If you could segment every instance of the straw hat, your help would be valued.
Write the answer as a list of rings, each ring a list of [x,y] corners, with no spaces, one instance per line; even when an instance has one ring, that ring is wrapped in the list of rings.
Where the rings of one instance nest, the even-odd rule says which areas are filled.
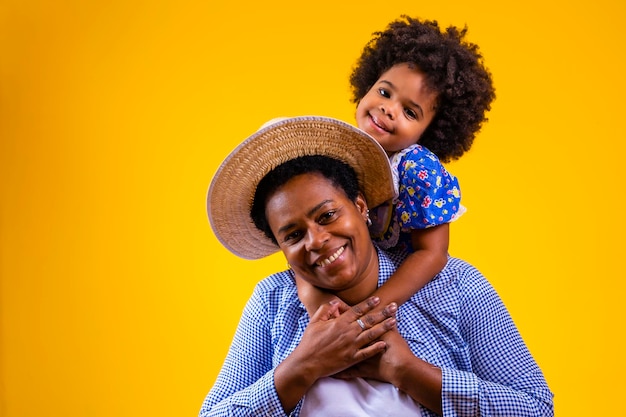
[[[247,259],[258,259],[276,252],[280,249],[253,224],[250,214],[257,185],[265,175],[280,164],[300,156],[311,155],[322,155],[332,157],[348,164],[356,171],[360,186],[369,207],[374,207],[392,198],[394,193],[391,171],[388,158],[381,146],[368,134],[340,120],[315,115],[289,118],[275,119],[267,123],[229,154],[218,169],[209,187],[207,198],[207,210],[210,223],[217,238],[225,247],[237,256]]]

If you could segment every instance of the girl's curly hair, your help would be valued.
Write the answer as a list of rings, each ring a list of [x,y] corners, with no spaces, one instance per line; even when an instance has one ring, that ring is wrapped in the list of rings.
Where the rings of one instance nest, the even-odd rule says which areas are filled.
[[[414,66],[425,74],[427,87],[438,94],[435,117],[419,139],[419,143],[435,153],[443,163],[457,159],[470,149],[476,134],[487,119],[486,115],[495,96],[495,91],[490,72],[483,64],[482,56],[477,45],[464,40],[468,27],[460,29],[451,25],[443,32],[436,21],[420,20],[403,15],[399,19],[390,23],[385,31],[373,33],[374,37],[367,43],[351,74],[352,102],[358,103],[384,72],[397,64],[407,63]]]

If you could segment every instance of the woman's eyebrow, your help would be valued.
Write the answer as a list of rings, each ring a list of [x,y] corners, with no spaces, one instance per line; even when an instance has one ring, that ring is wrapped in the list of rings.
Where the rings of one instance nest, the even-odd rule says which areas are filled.
[[[310,210],[307,212],[307,216],[311,216],[322,207],[326,204],[331,202],[334,200],[329,199],[328,200],[324,200],[315,206]],[[278,229],[278,233],[282,233],[291,228],[296,224],[294,223],[290,223],[283,226]]]
[[[322,207],[327,204],[333,201],[334,200],[328,199],[326,200],[324,200],[315,206],[310,210],[307,213],[308,216],[311,216]]]

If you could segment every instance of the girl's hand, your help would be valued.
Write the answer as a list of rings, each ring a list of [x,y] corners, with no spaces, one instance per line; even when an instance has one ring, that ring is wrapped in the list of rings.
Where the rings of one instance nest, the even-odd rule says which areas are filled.
[[[307,310],[309,316],[313,317],[320,306],[338,299],[335,295],[329,293],[319,288],[314,286],[307,281],[296,276],[297,289],[299,298]]]

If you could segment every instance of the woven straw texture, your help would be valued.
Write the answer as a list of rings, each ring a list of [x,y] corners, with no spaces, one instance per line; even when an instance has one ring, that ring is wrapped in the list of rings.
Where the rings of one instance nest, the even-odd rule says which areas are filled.
[[[239,145],[222,163],[212,180],[207,197],[207,211],[211,226],[218,240],[232,253],[246,259],[258,259],[277,252],[279,248],[260,231],[255,226],[250,216],[250,212],[257,184],[273,168],[293,158],[306,155],[324,155],[341,160],[354,168],[369,207],[374,207],[392,198],[394,193],[389,161],[382,147],[370,136],[358,129],[339,120],[315,115],[283,119],[267,124]]]

